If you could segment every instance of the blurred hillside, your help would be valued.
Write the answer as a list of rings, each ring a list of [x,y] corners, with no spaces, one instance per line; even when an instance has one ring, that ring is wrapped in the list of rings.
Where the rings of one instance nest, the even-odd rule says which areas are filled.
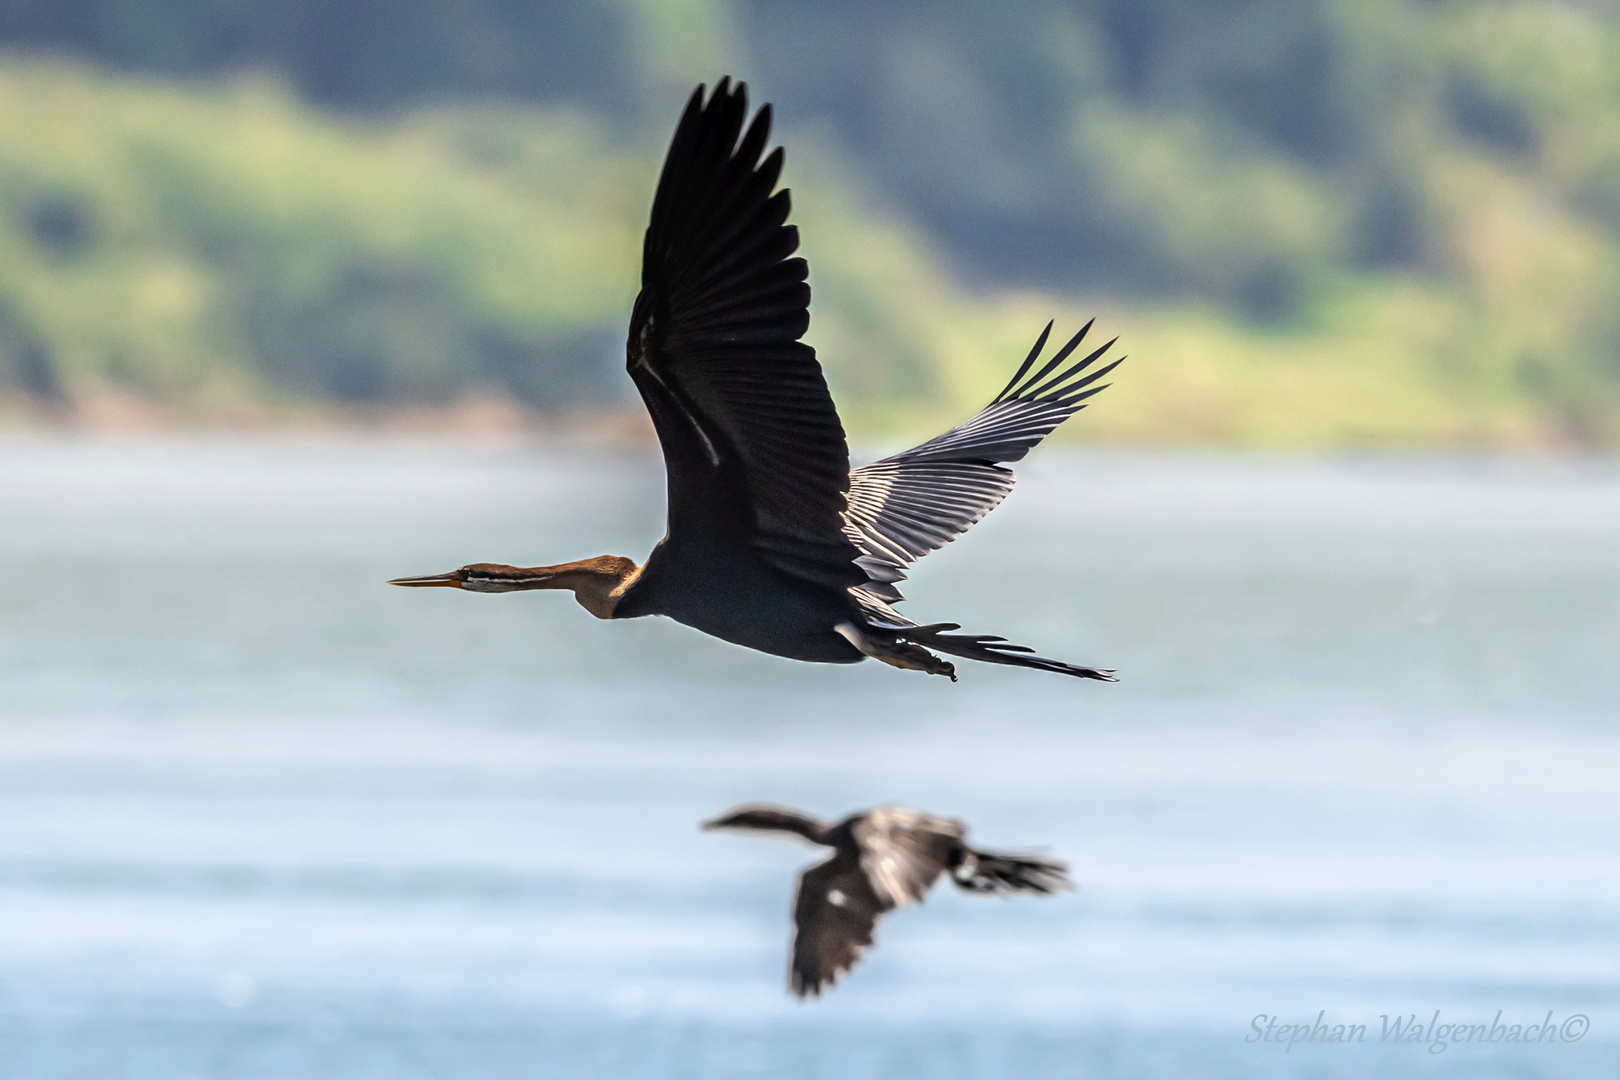
[[[1050,316],[1122,334],[1133,358],[1075,434],[1102,438],[1286,445],[1620,443],[1620,4],[1457,0],[1008,0],[1000,5],[689,0],[218,3],[213,0],[11,0],[0,13],[0,398],[14,415],[73,415],[99,396],[134,396],[197,419],[328,401],[398,406],[494,395],[545,410],[627,402],[621,346],[639,237],[664,141],[690,85],[731,71],[775,104],[816,295],[812,333],[855,429],[871,433],[937,421],[979,402]]]

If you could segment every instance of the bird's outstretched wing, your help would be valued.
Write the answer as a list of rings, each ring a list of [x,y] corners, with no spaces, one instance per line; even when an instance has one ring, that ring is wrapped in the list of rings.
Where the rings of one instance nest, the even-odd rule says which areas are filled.
[[[831,586],[848,587],[866,579],[854,562],[859,553],[842,530],[849,465],[844,433],[813,350],[800,340],[808,325],[807,264],[793,255],[798,245],[797,228],[787,224],[789,191],[773,192],[784,161],[780,147],[761,161],[770,126],[770,106],[763,107],[744,131],[747,107],[745,86],[722,79],[705,103],[703,86],[693,94],[677,128],[660,177],[644,242],[642,283],[629,330],[628,368],[655,422],[668,471],[670,540],[712,544],[723,527],[780,569]]]
[[[942,871],[949,867],[962,845],[964,829],[961,823],[951,819],[938,818],[900,807],[880,807],[869,812],[855,822],[851,831],[861,851],[861,865],[879,895],[895,908],[923,899]]]
[[[890,907],[876,894],[861,867],[851,859],[836,856],[805,871],[799,878],[794,915],[795,930],[789,981],[793,993],[800,998],[817,997],[856,964],[872,943],[876,921]]]
[[[1013,487],[1015,475],[1001,464],[1019,459],[1105,386],[1094,384],[1115,368],[1120,359],[1088,373],[1087,369],[1115,343],[1111,341],[1059,372],[1091,327],[1090,322],[1034,374],[1029,375],[1048,339],[1053,324],[1048,324],[1023,364],[1003,391],[973,419],[917,447],[852,470],[844,531],[862,552],[858,560],[883,598],[893,603],[902,598],[891,583],[905,579],[904,569],[924,555],[954,540],[998,505]]]

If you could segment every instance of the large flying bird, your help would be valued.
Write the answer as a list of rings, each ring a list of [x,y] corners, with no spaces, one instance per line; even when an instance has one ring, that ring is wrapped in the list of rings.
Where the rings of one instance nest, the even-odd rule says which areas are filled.
[[[898,806],[877,807],[829,825],[789,808],[766,805],[739,806],[703,824],[703,828],[787,833],[835,850],[831,857],[800,874],[794,908],[794,937],[790,969],[790,988],[799,998],[817,997],[856,964],[873,942],[876,922],[881,915],[912,902],[921,902],[942,872],[967,893],[994,895],[1027,892],[1046,896],[1071,887],[1064,862],[1038,856],[1000,854],[975,850],[965,843],[963,823]]]
[[[679,122],[660,177],[644,242],[642,284],[628,331],[628,370],[652,418],[665,458],[668,489],[668,531],[643,564],[613,554],[538,568],[476,562],[445,574],[396,579],[391,584],[488,592],[570,590],[587,610],[603,620],[662,615],[738,645],[797,660],[848,664],[872,657],[901,668],[955,677],[954,667],[937,653],[1112,682],[1113,672],[1046,659],[999,636],[957,633],[957,623],[918,624],[895,610],[907,566],[962,534],[1004,499],[1015,479],[1008,468],[1102,388],[1101,380],[1119,361],[1091,369],[1112,341],[1069,364],[1090,323],[1036,369],[1051,330],[1050,323],[1005,389],[972,420],[915,448],[852,470],[844,434],[816,356],[805,342],[810,294],[787,190],[774,191],[784,162],[780,147],[763,158],[772,113],[766,104],[747,126],[746,86],[723,78],[708,99],[699,85]]]

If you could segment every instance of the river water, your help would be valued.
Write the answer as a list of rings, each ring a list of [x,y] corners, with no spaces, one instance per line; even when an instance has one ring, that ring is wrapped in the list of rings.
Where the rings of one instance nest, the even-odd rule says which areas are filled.
[[[1006,505],[911,576],[907,610],[1121,672],[1117,686],[961,662],[959,684],[880,666],[820,667],[751,654],[661,620],[602,625],[559,594],[491,596],[387,588],[383,579],[480,561],[553,562],[603,552],[642,556],[661,533],[661,469],[645,454],[564,447],[342,441],[12,438],[0,442],[0,1076],[110,1080],[612,1077],[1612,1077],[1620,1056],[1620,470],[1614,462],[1164,456],[1041,451]],[[867,960],[824,1001],[799,1004],[783,988],[792,884],[810,849],[698,831],[697,822],[734,802],[759,798],[830,815],[893,800],[964,818],[984,846],[1047,851],[1071,861],[1079,891],[1050,900],[971,898],[948,889],[887,919]],[[1436,1031],[1476,1023],[1487,1042],[1456,1043]]]

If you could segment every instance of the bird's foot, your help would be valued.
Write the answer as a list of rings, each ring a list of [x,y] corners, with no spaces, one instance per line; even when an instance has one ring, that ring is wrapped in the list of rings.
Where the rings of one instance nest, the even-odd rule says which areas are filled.
[[[954,666],[916,643],[899,638],[888,638],[862,630],[849,623],[842,623],[833,628],[864,654],[895,667],[908,670],[920,670],[930,674],[948,676],[952,682],[957,682]]]
[[[954,665],[916,644],[904,641],[898,641],[891,643],[885,643],[880,651],[874,654],[877,659],[902,669],[923,671],[929,674],[948,676],[953,683],[957,681]]]

